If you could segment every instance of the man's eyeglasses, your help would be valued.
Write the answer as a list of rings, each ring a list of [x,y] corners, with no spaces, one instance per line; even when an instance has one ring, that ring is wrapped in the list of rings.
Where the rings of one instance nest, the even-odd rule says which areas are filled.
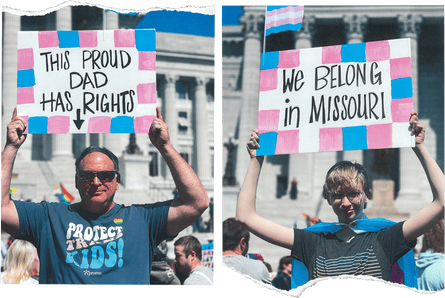
[[[116,171],[101,171],[97,172],[91,171],[79,171],[78,170],[77,175],[81,180],[86,181],[90,181],[94,179],[96,176],[100,180],[104,182],[108,182],[113,180],[118,172]]]
[[[332,192],[329,192],[329,195],[333,201],[337,203],[340,202],[345,197],[352,203],[356,203],[362,194],[364,194],[364,192],[363,191],[359,192],[358,191],[354,191],[345,194]]]

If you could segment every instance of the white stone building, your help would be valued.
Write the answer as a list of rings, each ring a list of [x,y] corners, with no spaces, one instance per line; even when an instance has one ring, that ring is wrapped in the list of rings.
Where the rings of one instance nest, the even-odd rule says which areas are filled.
[[[297,49],[410,37],[411,41],[414,109],[419,112],[420,121],[427,125],[427,148],[443,170],[444,166],[444,71],[444,6],[305,6],[303,25],[300,31],[276,34],[267,40],[266,51]],[[326,222],[338,220],[330,207],[321,197],[326,171],[339,160],[354,160],[364,165],[372,181],[382,177],[394,181],[395,213],[380,216],[395,220],[402,220],[424,208],[432,198],[427,181],[419,162],[410,148],[403,149],[333,152],[270,156],[266,157],[260,178],[257,200],[257,211],[265,217],[291,228],[297,222],[300,228],[307,227],[301,212],[317,217]],[[224,185],[223,190],[223,219],[234,216],[237,196],[247,170],[249,159],[245,147],[253,129],[257,127],[259,84],[260,54],[263,50],[264,6],[243,6],[243,13],[239,19],[239,25],[222,27],[223,90],[223,138],[225,145],[223,152]],[[266,260],[275,268],[280,257],[291,252],[276,248],[253,236],[250,251],[262,253]],[[289,195],[290,185],[293,178],[298,180],[298,198],[292,201]],[[237,145],[236,149],[228,152],[229,143]],[[383,162],[378,162],[383,154],[388,159]],[[374,196],[382,189],[374,188]],[[375,200],[368,204],[369,211]],[[235,185],[230,185],[229,180],[235,181]]]
[[[140,154],[130,154],[126,152],[130,141],[130,134],[50,134],[46,135],[30,135],[20,150],[14,167],[12,185],[20,191],[12,197],[16,199],[28,199],[39,202],[46,197],[46,201],[56,201],[56,197],[51,194],[57,181],[61,183],[76,197],[76,201],[81,200],[74,185],[75,166],[74,161],[83,149],[90,145],[96,145],[110,149],[120,160],[122,184],[115,198],[115,202],[126,204],[155,202],[173,198],[174,183],[165,162],[150,141],[147,134],[134,134]],[[209,197],[213,197],[214,99],[214,37],[157,32],[157,103],[160,107],[164,120],[169,125],[170,139],[175,148],[192,167],[203,183],[208,193]],[[3,11],[3,46],[2,135],[5,136],[5,130],[16,104],[17,88],[17,31],[70,30],[95,30],[134,29],[145,15],[124,15],[90,6],[65,6],[56,11],[40,16],[22,16]],[[3,148],[6,138],[1,138]]]

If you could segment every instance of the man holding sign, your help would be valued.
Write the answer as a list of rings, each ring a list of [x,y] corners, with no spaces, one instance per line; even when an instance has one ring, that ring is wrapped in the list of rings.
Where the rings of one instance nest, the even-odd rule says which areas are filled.
[[[248,229],[261,238],[273,244],[292,250],[292,257],[304,263],[309,271],[309,279],[345,274],[352,275],[369,275],[391,281],[391,265],[415,246],[417,238],[443,217],[444,207],[444,174],[428,152],[424,143],[425,128],[418,120],[417,113],[411,113],[410,122],[411,134],[415,135],[415,145],[413,149],[424,169],[431,187],[434,200],[431,204],[408,220],[388,227],[376,232],[355,232],[353,228],[357,225],[357,220],[365,218],[363,211],[365,203],[369,201],[370,193],[368,187],[367,175],[362,166],[348,162],[341,162],[332,167],[328,172],[325,183],[326,199],[333,209],[342,227],[336,233],[317,234],[306,230],[283,227],[260,216],[255,212],[256,191],[264,156],[257,156],[257,151],[260,147],[258,130],[254,131],[247,145],[250,157],[250,165],[238,200],[236,218],[247,225]],[[344,260],[356,260],[348,263]]]
[[[2,206],[1,211],[2,229],[14,237],[28,240],[37,247],[41,263],[40,274],[40,283],[89,284],[149,284],[151,266],[156,246],[166,238],[176,236],[179,232],[199,218],[208,206],[208,197],[202,184],[192,169],[173,147],[169,140],[168,125],[164,123],[159,108],[156,108],[156,117],[151,124],[149,135],[150,140],[166,161],[180,196],[171,201],[152,204],[124,206],[114,202],[114,195],[121,185],[117,157],[105,148],[89,147],[76,159],[76,186],[81,197],[81,203],[70,205],[43,202],[39,203],[12,201],[9,194],[13,166],[18,150],[25,140],[26,122],[15,112],[7,128],[7,141],[2,156]]]

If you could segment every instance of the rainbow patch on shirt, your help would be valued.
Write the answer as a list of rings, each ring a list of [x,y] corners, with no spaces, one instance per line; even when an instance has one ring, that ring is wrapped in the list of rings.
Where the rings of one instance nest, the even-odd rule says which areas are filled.
[[[115,218],[114,221],[115,224],[120,225],[123,223],[123,219],[121,218]]]

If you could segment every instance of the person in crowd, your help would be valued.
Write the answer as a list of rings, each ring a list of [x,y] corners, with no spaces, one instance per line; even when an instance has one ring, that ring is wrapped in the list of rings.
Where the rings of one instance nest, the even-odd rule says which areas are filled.
[[[298,197],[298,180],[297,182],[296,178],[293,178],[291,182],[290,198],[294,200],[296,200]]]
[[[331,206],[339,221],[345,227],[334,233],[318,234],[298,228],[294,229],[282,226],[260,216],[255,209],[258,182],[264,157],[256,155],[256,150],[261,146],[257,129],[253,132],[247,146],[250,158],[250,164],[237,203],[236,219],[244,223],[248,229],[259,237],[271,243],[291,250],[291,256],[300,261],[307,267],[310,281],[319,277],[335,276],[344,274],[353,275],[368,275],[390,281],[392,264],[415,246],[416,239],[442,218],[444,213],[444,174],[428,152],[424,143],[425,133],[425,127],[419,122],[417,113],[413,112],[409,120],[411,132],[415,139],[415,145],[413,149],[425,172],[432,190],[433,201],[420,212],[409,219],[376,232],[354,232],[355,221],[365,218],[363,210],[370,197],[369,184],[366,172],[362,166],[356,163],[346,162],[339,162],[328,171],[325,184],[327,202]],[[354,258],[358,262],[345,262]]]
[[[184,275],[188,276],[185,280],[183,284],[186,285],[213,285],[213,271],[202,264],[202,248],[201,244],[198,239],[191,235],[189,236],[184,236],[175,241],[175,256],[176,254],[175,263],[176,269]]]
[[[250,234],[244,224],[232,218],[228,218],[223,223],[223,263],[241,273],[249,276],[258,281],[268,284],[272,284],[268,269],[262,261],[252,259],[248,257]]]
[[[203,232],[204,228],[203,227],[203,222],[201,217],[199,217],[192,225],[193,229],[192,233],[199,232]]]
[[[10,234],[7,241],[7,248],[9,248],[11,246],[15,239]]]
[[[3,266],[7,250],[9,250],[6,247],[5,243],[2,243],[4,242],[0,240],[0,272],[3,271]]]
[[[442,219],[424,234],[421,252],[418,257],[416,262],[418,286],[420,290],[429,291],[436,291],[444,289],[444,272],[445,268],[444,255],[444,219]]]
[[[279,264],[278,272],[276,276],[272,281],[273,286],[279,289],[285,290],[287,291],[291,290],[291,283],[292,261],[292,257],[290,256],[285,256],[280,259]]]
[[[26,121],[17,115],[15,108],[11,122],[7,125],[7,141],[2,154],[2,188],[1,221],[2,229],[14,237],[29,241],[36,246],[40,259],[40,283],[87,284],[149,284],[154,248],[167,237],[174,237],[185,228],[197,220],[208,206],[208,197],[202,184],[192,169],[174,148],[170,142],[167,124],[163,120],[160,110],[156,108],[156,116],[150,126],[149,139],[163,157],[170,170],[179,195],[173,200],[151,204],[126,206],[115,203],[114,198],[120,185],[120,179],[118,159],[114,154],[105,148],[93,147],[86,148],[76,159],[75,185],[79,193],[82,202],[70,205],[44,202],[38,203],[13,201],[9,194],[13,165],[19,149],[25,140]]]
[[[150,284],[165,285],[181,285],[179,278],[175,274],[172,268],[168,263],[166,259],[168,249],[166,240],[162,241],[156,248],[154,254],[154,258],[151,271],[150,278]]]
[[[209,207],[209,219],[207,223],[206,231],[209,232],[213,233],[214,229],[213,225],[214,221],[214,206],[213,197],[210,198]]]
[[[22,240],[16,239],[8,249],[5,258],[5,262],[4,267],[5,271],[1,273],[0,278],[0,284],[38,284],[38,281],[36,279],[32,278],[36,263],[35,247],[29,242]]]
[[[277,273],[275,272],[270,264],[271,263],[265,262],[264,263],[264,264],[266,267],[269,273],[270,279],[273,280],[276,276]]]

